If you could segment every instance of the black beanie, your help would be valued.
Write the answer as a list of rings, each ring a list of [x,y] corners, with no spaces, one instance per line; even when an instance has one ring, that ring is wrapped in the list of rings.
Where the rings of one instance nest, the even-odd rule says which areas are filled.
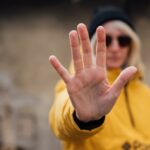
[[[135,30],[133,25],[129,17],[129,16],[126,15],[121,9],[114,7],[102,7],[104,8],[99,8],[95,10],[95,13],[93,19],[92,18],[91,22],[89,26],[89,37],[91,38],[95,32],[97,27],[104,24],[105,23],[109,21],[115,20],[119,20],[125,23],[134,30]]]

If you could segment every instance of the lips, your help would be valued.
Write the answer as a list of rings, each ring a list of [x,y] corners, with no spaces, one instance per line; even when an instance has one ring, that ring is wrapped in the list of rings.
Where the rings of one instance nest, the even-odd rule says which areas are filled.
[[[120,57],[107,57],[107,59],[114,61],[119,61],[120,59]]]

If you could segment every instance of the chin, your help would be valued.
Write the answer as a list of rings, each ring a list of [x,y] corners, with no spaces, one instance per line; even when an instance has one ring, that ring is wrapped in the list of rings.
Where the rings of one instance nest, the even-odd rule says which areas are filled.
[[[107,68],[112,69],[114,69],[121,68],[121,67],[124,63],[124,61],[123,60],[118,58],[119,59],[108,59],[108,57],[106,61],[107,65]]]

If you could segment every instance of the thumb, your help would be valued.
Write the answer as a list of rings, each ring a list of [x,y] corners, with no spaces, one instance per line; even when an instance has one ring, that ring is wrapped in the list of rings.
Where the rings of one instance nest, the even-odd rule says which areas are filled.
[[[117,96],[118,96],[120,92],[123,87],[124,85],[125,87],[125,85],[134,75],[137,71],[137,68],[133,66],[129,66],[131,67],[128,67],[122,71],[113,84],[111,88],[111,92],[115,94]]]

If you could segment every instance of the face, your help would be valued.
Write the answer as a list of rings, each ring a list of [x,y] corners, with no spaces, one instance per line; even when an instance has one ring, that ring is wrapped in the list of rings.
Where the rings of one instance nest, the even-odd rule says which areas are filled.
[[[129,51],[129,44],[125,44],[123,45],[119,44],[118,37],[126,37],[124,33],[120,30],[119,30],[112,26],[111,22],[108,22],[103,25],[106,31],[107,38],[108,40],[107,45],[108,43],[107,48],[107,68],[112,69],[116,68],[120,68],[125,62],[127,59]]]

